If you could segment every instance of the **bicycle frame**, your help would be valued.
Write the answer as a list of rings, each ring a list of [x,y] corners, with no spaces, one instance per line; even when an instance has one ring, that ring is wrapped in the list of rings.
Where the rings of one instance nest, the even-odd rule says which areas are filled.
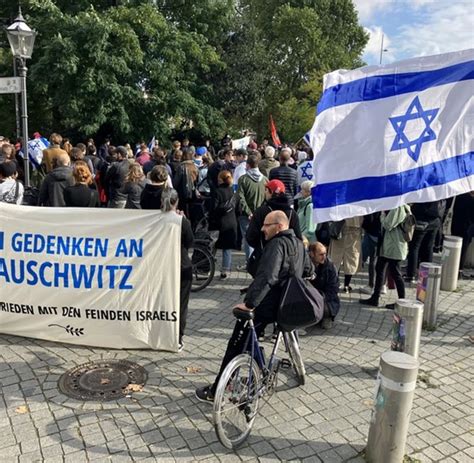
[[[260,396],[266,387],[266,383],[265,381],[272,369],[276,358],[276,354],[282,337],[282,332],[278,331],[278,336],[273,346],[267,365],[256,334],[255,325],[252,319],[248,321],[249,331],[244,346],[243,352],[250,352],[250,356],[254,359],[262,372],[262,384],[257,391]],[[252,369],[250,366],[249,371],[249,380],[252,381]],[[250,349],[248,348],[250,343]]]

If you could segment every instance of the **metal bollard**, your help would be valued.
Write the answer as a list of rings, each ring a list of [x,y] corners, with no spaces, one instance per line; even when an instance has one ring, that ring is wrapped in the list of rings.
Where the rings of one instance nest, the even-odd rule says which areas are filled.
[[[423,317],[423,304],[417,301],[405,299],[400,299],[396,302],[393,317],[393,336],[391,346],[392,351],[404,352],[418,359]]]
[[[426,263],[420,263],[418,275],[418,280],[416,293],[418,300],[424,303],[423,323],[423,327],[429,329],[433,329],[436,327],[438,303],[442,270],[441,264]]]
[[[462,244],[462,238],[455,236],[445,236],[443,243],[442,266],[441,286],[441,290],[450,291],[455,291],[457,288],[458,277]]]
[[[404,457],[408,428],[419,365],[418,360],[407,354],[399,352],[388,351],[381,354],[375,402],[370,423],[366,453],[366,461],[370,463],[401,463]]]

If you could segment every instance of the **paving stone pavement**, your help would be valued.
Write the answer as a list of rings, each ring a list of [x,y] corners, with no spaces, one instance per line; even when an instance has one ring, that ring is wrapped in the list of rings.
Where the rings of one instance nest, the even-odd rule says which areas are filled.
[[[218,276],[207,289],[191,296],[185,350],[179,354],[141,350],[115,350],[60,344],[0,334],[0,462],[79,462],[99,461],[126,462],[181,461],[224,462],[245,461],[364,462],[361,452],[365,448],[375,382],[373,377],[381,353],[390,348],[391,310],[364,307],[358,303],[359,294],[356,289],[351,297],[342,295],[343,304],[335,326],[329,331],[317,330],[299,339],[308,375],[306,386],[300,388],[289,370],[281,372],[277,392],[262,408],[248,442],[235,452],[224,449],[217,440],[213,427],[211,405],[199,403],[194,397],[194,389],[211,381],[217,369],[234,321],[230,310],[241,298],[238,290],[250,283],[245,272],[234,272],[228,280],[219,281]],[[474,332],[474,280],[460,281],[457,292],[441,292],[437,330],[432,332],[423,331],[420,355],[421,367],[411,419],[406,454],[421,461],[474,462],[473,346],[466,337]],[[149,378],[143,391],[117,401],[98,403],[72,400],[58,392],[57,381],[62,373],[75,366],[91,361],[122,358],[137,362],[148,370]],[[354,281],[355,288],[365,285],[363,275]],[[235,265],[242,262],[242,254],[237,254]],[[385,301],[393,301],[396,294],[389,294]],[[410,288],[407,297],[413,297],[415,290]]]

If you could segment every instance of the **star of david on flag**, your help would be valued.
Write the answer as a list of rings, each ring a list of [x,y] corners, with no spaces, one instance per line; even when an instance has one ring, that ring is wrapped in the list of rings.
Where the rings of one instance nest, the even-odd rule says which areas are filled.
[[[309,136],[317,168],[314,172],[312,195],[314,216],[317,223],[365,215],[373,212],[393,209],[405,204],[429,202],[454,196],[474,190],[474,55],[474,48],[461,51],[412,59],[381,66],[368,66],[349,71],[341,70],[325,75],[322,95],[317,108],[317,115]]]
[[[440,108],[437,108],[429,110],[423,110],[418,96],[416,96],[409,106],[405,114],[401,116],[391,117],[389,119],[393,127],[396,132],[396,136],[392,145],[391,151],[406,149],[408,153],[416,163],[418,160],[423,143],[434,140],[436,139],[436,135],[430,126],[431,123],[438,113]],[[425,125],[419,137],[410,141],[405,132],[407,125],[410,121],[418,120],[421,119]]]

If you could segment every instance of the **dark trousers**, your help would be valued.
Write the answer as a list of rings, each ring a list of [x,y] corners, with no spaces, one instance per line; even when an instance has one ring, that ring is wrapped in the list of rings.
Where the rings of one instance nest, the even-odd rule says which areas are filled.
[[[462,236],[463,240],[461,252],[460,265],[459,270],[463,270],[468,249],[472,240],[474,237],[474,225],[470,225],[465,231]]]
[[[368,284],[371,288],[374,286],[375,272],[375,265],[377,253],[378,244],[379,238],[366,232],[363,239],[362,244],[362,250],[363,262],[365,262],[367,258],[369,259],[368,266]]]
[[[182,338],[184,334],[185,329],[188,310],[188,306],[192,283],[192,267],[191,267],[181,269],[180,297],[180,315],[179,338],[179,342],[182,343]]]
[[[376,268],[376,272],[375,285],[373,294],[373,298],[378,301],[380,297],[380,292],[383,285],[385,281],[386,276],[386,272],[389,271],[395,283],[397,290],[398,298],[405,298],[405,288],[403,279],[401,273],[399,260],[390,259],[385,257],[379,256],[377,259]]]
[[[407,277],[412,278],[417,277],[417,270],[420,262],[432,262],[433,258],[433,250],[436,237],[440,228],[438,223],[433,226],[429,226],[424,230],[415,230],[412,241],[409,244],[409,248],[407,268]]]
[[[221,365],[219,372],[211,388],[211,392],[214,394],[221,376],[224,370],[231,360],[242,353],[250,331],[245,321],[237,319],[230,339],[227,346]],[[270,290],[270,291],[255,310],[254,324],[257,332],[264,330],[265,326],[272,323],[276,320],[275,310],[280,299],[280,291]]]

